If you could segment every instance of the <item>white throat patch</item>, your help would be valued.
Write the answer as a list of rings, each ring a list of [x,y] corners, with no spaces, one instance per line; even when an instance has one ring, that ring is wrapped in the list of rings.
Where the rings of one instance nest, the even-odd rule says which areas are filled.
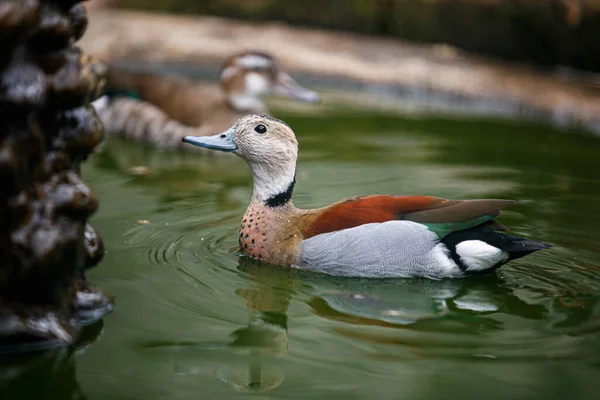
[[[244,94],[234,94],[229,96],[228,99],[231,105],[235,110],[245,112],[258,114],[262,114],[266,113],[266,107],[260,98],[243,93]]]
[[[232,94],[229,97],[229,101],[234,108],[239,111],[244,111],[253,112],[258,114],[266,112],[266,107],[260,97],[269,92],[270,86],[267,80],[263,75],[256,73],[249,73],[245,76],[244,84],[245,88],[244,92]]]
[[[268,93],[270,89],[270,85],[266,78],[261,74],[253,72],[245,74],[245,85],[246,93],[253,95],[258,96],[264,95]]]
[[[270,198],[286,191],[294,180],[295,176],[295,164],[288,166],[284,166],[257,164],[251,165],[254,182],[254,195],[264,201]]]

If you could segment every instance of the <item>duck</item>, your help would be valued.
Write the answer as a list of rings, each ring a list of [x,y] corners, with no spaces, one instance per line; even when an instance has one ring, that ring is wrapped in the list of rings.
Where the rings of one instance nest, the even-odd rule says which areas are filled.
[[[543,242],[505,234],[508,228],[495,220],[501,210],[515,202],[511,200],[497,199],[453,200],[438,197],[415,195],[372,195],[351,197],[321,208],[313,209],[300,209],[294,206],[292,199],[297,166],[298,142],[292,128],[281,120],[267,115],[249,115],[241,118],[229,129],[220,134],[212,136],[186,136],[182,140],[186,144],[238,155],[249,165],[253,176],[253,193],[239,230],[239,244],[242,253],[251,258],[271,264],[334,275],[370,278],[429,278],[433,279],[456,278],[489,273],[510,261],[553,246]]]
[[[268,110],[263,100],[264,96],[271,94],[283,95],[303,102],[316,103],[320,101],[318,93],[303,87],[286,72],[282,69],[278,61],[270,54],[259,51],[247,51],[231,55],[224,63],[221,70],[218,89],[213,86],[198,84],[191,80],[180,77],[172,77],[150,73],[142,73],[111,67],[107,70],[105,95],[92,104],[104,125],[105,131],[108,135],[117,135],[137,141],[149,142],[157,147],[169,149],[181,148],[181,138],[188,135],[203,136],[212,135],[225,130],[241,117],[250,114],[268,114]]]

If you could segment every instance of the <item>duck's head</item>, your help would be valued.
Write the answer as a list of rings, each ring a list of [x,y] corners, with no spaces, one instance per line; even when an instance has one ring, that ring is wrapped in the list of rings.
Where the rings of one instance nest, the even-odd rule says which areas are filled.
[[[252,170],[254,181],[254,195],[268,204],[274,198],[281,199],[281,194],[286,194],[288,201],[293,189],[298,151],[298,144],[294,132],[285,122],[270,116],[253,114],[241,118],[228,130],[220,134],[212,136],[186,136],[182,139],[185,143],[214,150],[234,153],[246,161]]]
[[[232,107],[239,111],[256,111],[265,110],[261,98],[268,94],[281,94],[304,102],[319,102],[319,94],[301,86],[288,74],[281,70],[278,62],[271,56],[265,53],[256,51],[250,51],[232,56],[224,63],[220,79],[221,85]]]

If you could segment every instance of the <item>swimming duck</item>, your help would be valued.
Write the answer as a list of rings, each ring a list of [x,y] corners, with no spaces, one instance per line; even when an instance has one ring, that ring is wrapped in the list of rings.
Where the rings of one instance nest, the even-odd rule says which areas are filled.
[[[239,243],[242,251],[250,257],[274,264],[312,270],[334,275],[366,277],[401,277],[454,278],[491,272],[509,261],[552,246],[546,243],[517,237],[498,232],[507,228],[494,220],[500,210],[515,202],[510,200],[451,200],[427,196],[409,196],[375,195],[349,198],[323,208],[306,210],[296,208],[291,201],[295,180],[298,145],[294,132],[286,123],[273,117],[262,115],[249,115],[240,119],[229,129],[221,134],[208,137],[185,136],[182,142],[201,147],[236,154],[247,162],[253,174],[254,186],[251,202],[243,218],[239,233]]]
[[[318,94],[301,86],[288,74],[281,69],[278,62],[271,56],[263,52],[249,51],[229,57],[223,65],[220,77],[220,88],[199,85],[188,79],[164,76],[148,73],[129,72],[115,68],[110,68],[107,75],[107,93],[127,93],[130,97],[118,95],[114,96],[106,96],[93,103],[108,134],[116,134],[139,141],[147,141],[164,148],[180,147],[182,136],[189,135],[202,136],[215,134],[226,129],[244,115],[258,113],[268,113],[262,97],[268,94],[280,94],[305,102],[319,102]]]

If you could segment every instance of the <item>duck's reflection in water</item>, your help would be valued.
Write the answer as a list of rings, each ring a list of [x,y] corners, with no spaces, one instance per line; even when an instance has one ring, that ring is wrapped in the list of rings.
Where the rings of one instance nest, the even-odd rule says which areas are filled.
[[[490,330],[502,329],[500,322],[484,317],[502,307],[499,295],[506,295],[507,289],[500,289],[501,294],[483,290],[493,281],[499,281],[496,276],[475,280],[452,280],[436,281],[420,279],[398,279],[390,280],[335,277],[266,265],[242,257],[238,267],[253,283],[250,288],[236,290],[244,300],[246,308],[250,311],[250,325],[234,332],[235,340],[231,345],[248,350],[246,362],[222,371],[220,377],[241,391],[266,391],[274,389],[282,383],[285,377],[285,363],[276,360],[287,354],[287,310],[293,294],[300,292],[303,297],[309,296],[308,303],[319,317],[346,322],[334,330],[346,336],[376,342],[381,339],[375,334],[364,334],[351,326],[379,326],[403,329],[427,329],[428,325],[433,329],[440,319],[451,318],[455,311],[462,313],[462,324],[477,325],[477,329]],[[534,307],[528,311],[541,316],[543,309]],[[465,310],[472,318],[464,318]]]
[[[260,268],[260,263],[247,259],[240,259],[239,270],[248,274],[252,277],[253,283],[250,287],[236,290],[237,294],[244,299],[246,309],[250,312],[250,321],[248,326],[237,330],[232,333],[233,341],[230,347],[245,354],[247,361],[220,370],[219,377],[228,382],[238,391],[247,392],[263,392],[270,391],[278,387],[285,380],[285,371],[282,364],[279,360],[287,354],[288,345],[287,322],[287,312],[292,295],[292,291],[297,282],[291,279],[287,273],[274,273],[272,268]]]
[[[401,360],[435,357],[477,357],[477,351],[488,347],[486,336],[506,330],[506,314],[518,319],[543,320],[548,315],[548,304],[524,300],[496,274],[468,279],[435,280],[419,279],[372,279],[336,277],[263,265],[247,260],[240,260],[239,269],[249,275],[254,282],[254,287],[240,292],[246,300],[248,308],[255,312],[261,310],[275,311],[283,317],[293,292],[305,300],[317,316],[344,323],[327,326],[335,333],[350,338],[396,348],[371,353],[376,357],[386,357]]]
[[[82,353],[94,342],[100,337],[103,327],[103,322],[99,321],[84,328],[78,341],[74,347],[67,348],[61,347],[41,352],[33,352],[4,355],[0,354],[0,399],[83,399],[87,398],[80,387],[76,375],[76,356]]]
[[[268,392],[278,387],[285,381],[288,350],[287,314],[293,296],[300,301],[306,301],[316,316],[344,323],[327,326],[337,334],[354,339],[406,350],[374,352],[373,356],[396,360],[448,357],[452,358],[490,356],[479,352],[489,348],[489,335],[506,330],[506,315],[522,320],[545,320],[549,311],[550,304],[520,298],[518,291],[507,286],[504,280],[496,275],[473,278],[436,281],[421,279],[397,279],[393,280],[342,278],[270,266],[242,257],[237,269],[246,276],[247,286],[236,290],[249,314],[249,324],[232,332],[229,340],[219,343],[199,343],[177,344],[178,349],[176,372],[182,374],[209,373],[241,392]]]
[[[274,270],[270,267],[262,268],[258,262],[246,259],[240,259],[238,270],[246,274],[248,286],[236,290],[237,295],[241,297],[248,312],[248,323],[243,327],[234,330],[225,341],[163,341],[146,343],[142,346],[145,352],[167,351],[173,360],[173,370],[178,375],[210,375],[226,383],[238,392],[267,392],[279,387],[286,377],[284,362],[288,347],[287,320],[287,313],[294,287],[300,283],[285,271]]]

